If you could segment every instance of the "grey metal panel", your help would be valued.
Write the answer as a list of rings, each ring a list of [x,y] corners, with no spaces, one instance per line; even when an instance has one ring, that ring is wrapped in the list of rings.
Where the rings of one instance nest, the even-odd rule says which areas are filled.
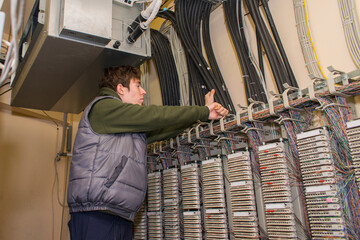
[[[127,27],[138,15],[143,5],[139,4],[133,4],[137,7],[129,7],[113,4],[110,0],[103,1],[67,0],[54,0],[47,1],[45,26],[37,24],[36,33],[27,39],[29,46],[28,51],[18,67],[12,86],[11,106],[75,113],[81,112],[84,108],[98,92],[98,82],[102,75],[104,67],[123,65],[129,65],[138,66],[151,56],[150,42],[150,31],[145,31],[135,44],[126,44],[127,32]],[[92,4],[92,7],[105,4],[107,10],[102,9],[101,13],[108,16],[110,23],[106,23],[102,28],[110,26],[109,35],[93,37],[94,32],[78,32],[73,36],[63,35],[59,36],[58,29],[62,26],[61,19],[62,13],[60,13],[63,4],[70,1]],[[122,42],[118,49],[114,48],[113,43],[117,40]],[[109,43],[105,46],[105,42],[101,42],[100,38],[108,38]],[[99,34],[108,34],[100,31]],[[80,31],[82,26],[77,26]],[[109,10],[109,1],[111,6]]]
[[[63,4],[60,27],[60,35],[65,35],[71,38],[75,38],[90,42],[97,43],[105,45],[109,42],[111,38],[112,28],[112,0],[104,0],[100,1],[96,0],[63,0]]]
[[[15,84],[13,89],[11,105],[15,106],[39,109],[48,110],[52,110],[53,107],[83,73],[89,69],[89,65],[96,60],[101,53],[103,48],[66,39],[49,36],[48,35],[33,63],[27,62],[30,66],[30,69],[26,75],[21,77],[27,79],[20,84]],[[69,112],[80,112],[80,109],[73,111],[76,109],[69,109],[65,107],[60,111]],[[94,84],[99,80],[94,78],[94,83],[89,79],[89,84]],[[86,90],[82,90],[84,93],[89,94]],[[79,107],[85,103],[78,103]]]

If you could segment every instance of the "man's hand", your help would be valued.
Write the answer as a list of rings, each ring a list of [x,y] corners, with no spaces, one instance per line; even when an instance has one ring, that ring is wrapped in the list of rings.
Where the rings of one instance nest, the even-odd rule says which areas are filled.
[[[209,106],[210,104],[214,103],[214,99],[215,89],[212,89],[212,90],[208,92],[205,96],[205,106]]]
[[[211,120],[216,120],[221,118],[227,115],[229,111],[220,104],[216,102],[214,102],[209,105],[206,106],[208,107],[210,112],[209,115],[208,119]]]

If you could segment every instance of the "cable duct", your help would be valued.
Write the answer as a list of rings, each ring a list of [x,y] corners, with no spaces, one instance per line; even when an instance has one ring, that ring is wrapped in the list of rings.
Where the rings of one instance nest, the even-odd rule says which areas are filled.
[[[353,0],[338,0],[338,3],[345,35],[349,51],[357,67],[360,68],[360,27],[356,10],[355,1]]]

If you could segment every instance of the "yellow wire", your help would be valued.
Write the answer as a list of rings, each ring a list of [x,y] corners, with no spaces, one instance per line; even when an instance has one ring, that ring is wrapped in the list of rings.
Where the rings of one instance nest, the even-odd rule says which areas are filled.
[[[308,36],[312,46],[316,60],[319,68],[325,80],[326,79],[327,79],[324,73],[323,72],[323,71],[320,64],[315,50],[313,42],[311,38],[309,27],[307,13],[305,0],[303,0],[304,10],[305,11],[306,25]]]

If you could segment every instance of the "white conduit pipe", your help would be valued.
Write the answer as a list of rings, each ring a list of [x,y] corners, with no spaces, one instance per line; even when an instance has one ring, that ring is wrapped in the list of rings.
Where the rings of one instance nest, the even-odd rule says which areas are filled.
[[[25,2],[24,0],[20,0],[20,4],[17,0],[12,0],[10,5],[11,9],[11,20],[12,38],[10,46],[9,46],[1,76],[0,77],[0,85],[1,85],[7,80],[9,76],[15,72],[18,65],[19,56],[18,47],[17,36],[21,28],[23,18],[24,14]],[[17,13],[18,11],[19,15],[17,17]]]
[[[345,35],[346,40],[349,51],[354,61],[358,68],[360,68],[360,30],[357,12],[356,13],[356,8],[354,0],[338,0],[338,3]]]
[[[148,19],[153,11],[154,8],[156,4],[157,0],[153,0],[151,4],[144,10],[141,12],[141,16],[146,19]]]
[[[155,1],[156,2],[149,17],[148,17],[146,21],[140,24],[145,29],[147,29],[152,21],[153,21],[157,14],[162,3],[162,0],[154,0],[152,3],[152,5]],[[150,4],[149,8],[151,6]]]

